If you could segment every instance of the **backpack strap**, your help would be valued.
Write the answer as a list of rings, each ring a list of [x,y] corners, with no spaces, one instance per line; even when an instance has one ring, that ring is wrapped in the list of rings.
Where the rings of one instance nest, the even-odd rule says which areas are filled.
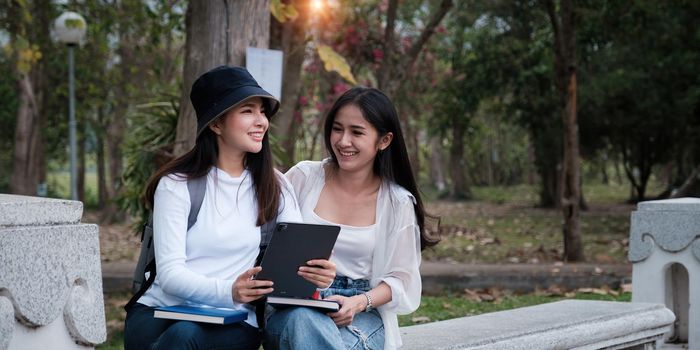
[[[200,211],[206,189],[206,183],[207,175],[201,177],[189,180],[188,179],[187,185],[190,198],[191,206],[188,218],[188,230],[196,223],[199,211]]]
[[[270,241],[276,227],[277,221],[276,223],[276,217],[267,222],[261,226],[261,239],[259,247],[260,251],[256,259],[255,266],[259,266],[265,251]]]
[[[154,251],[153,234],[153,215],[151,211],[147,222],[142,231],[141,242],[142,244],[138,262],[134,274],[132,289],[133,295],[124,308],[128,311],[138,301],[154,282],[156,275],[156,264]],[[197,178],[188,180],[187,184],[191,205],[188,220],[187,231],[196,223],[198,214],[200,210],[206,190],[206,183],[207,175]],[[148,278],[144,281],[146,273],[148,273]]]
[[[266,249],[270,241],[276,227],[277,216],[262,225],[260,229],[261,235],[261,239],[259,247],[259,253],[256,259],[255,266],[259,266]],[[251,304],[255,306],[255,310],[256,318],[260,332],[264,331],[265,325],[265,313],[267,302],[266,296],[252,302]]]

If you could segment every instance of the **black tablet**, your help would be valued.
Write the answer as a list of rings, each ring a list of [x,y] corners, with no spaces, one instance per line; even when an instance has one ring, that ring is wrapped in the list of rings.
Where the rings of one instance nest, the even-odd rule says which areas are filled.
[[[314,259],[329,259],[340,230],[340,226],[298,223],[278,223],[261,261],[262,271],[256,275],[255,279],[270,280],[274,282],[272,296],[300,298],[310,298],[316,290],[316,286],[298,275],[298,267],[305,265],[307,261]]]

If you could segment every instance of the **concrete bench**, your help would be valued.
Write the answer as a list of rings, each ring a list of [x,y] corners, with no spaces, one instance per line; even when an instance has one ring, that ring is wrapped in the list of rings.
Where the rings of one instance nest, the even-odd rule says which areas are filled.
[[[672,329],[675,318],[670,310],[659,304],[574,300],[566,300],[546,304],[436,322],[400,328],[405,350],[432,349],[529,350],[564,349],[658,349],[663,341],[663,336]]]

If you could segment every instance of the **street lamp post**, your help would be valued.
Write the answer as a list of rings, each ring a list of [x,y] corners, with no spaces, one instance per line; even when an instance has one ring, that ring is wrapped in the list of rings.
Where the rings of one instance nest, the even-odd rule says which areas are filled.
[[[77,143],[76,130],[75,107],[74,60],[74,47],[81,43],[86,31],[87,26],[83,17],[74,12],[65,12],[56,19],[54,24],[54,28],[57,41],[66,44],[68,48],[69,78],[69,134],[70,156],[70,177],[71,199],[78,200],[77,191]]]

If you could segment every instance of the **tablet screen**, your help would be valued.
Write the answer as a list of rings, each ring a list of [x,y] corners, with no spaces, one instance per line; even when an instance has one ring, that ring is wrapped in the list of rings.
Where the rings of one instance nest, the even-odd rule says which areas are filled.
[[[272,280],[274,284],[274,290],[270,295],[276,296],[306,298],[310,297],[316,290],[316,286],[297,274],[299,266],[306,265],[307,260],[316,259],[328,259],[331,253],[340,230],[340,226],[297,223],[278,223],[261,261],[262,271],[254,278],[264,280]]]

